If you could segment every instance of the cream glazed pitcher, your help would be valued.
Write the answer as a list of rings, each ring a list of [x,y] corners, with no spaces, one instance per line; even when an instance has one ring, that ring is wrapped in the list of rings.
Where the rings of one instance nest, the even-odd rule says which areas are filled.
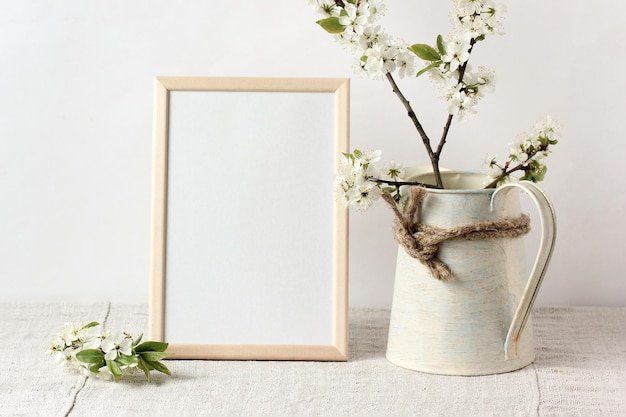
[[[446,189],[427,189],[413,218],[416,223],[438,230],[453,230],[478,224],[497,224],[501,221],[523,218],[520,207],[519,189],[528,194],[538,207],[541,221],[541,242],[534,266],[529,276],[526,271],[523,237],[502,237],[473,239],[455,238],[442,241],[436,251],[436,260],[450,271],[449,279],[436,279],[429,264],[409,255],[403,245],[399,245],[386,357],[390,362],[409,369],[430,373],[450,375],[483,375],[507,372],[519,369],[532,363],[535,357],[531,317],[531,311],[552,254],[556,233],[555,214],[551,202],[540,188],[529,182],[510,183],[495,189],[484,189],[485,173],[441,172]],[[432,174],[423,174],[411,179],[424,183],[433,183]]]

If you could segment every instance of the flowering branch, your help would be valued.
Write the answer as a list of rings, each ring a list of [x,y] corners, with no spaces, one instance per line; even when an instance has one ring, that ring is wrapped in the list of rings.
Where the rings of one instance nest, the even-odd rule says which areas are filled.
[[[489,182],[485,188],[493,188],[511,179],[511,176],[514,172],[523,171],[524,175],[519,179],[535,182],[542,181],[547,171],[545,160],[550,152],[550,146],[558,143],[558,137],[560,133],[560,127],[549,115],[546,118],[537,122],[530,133],[524,133],[519,136],[517,140],[509,144],[510,148],[508,159],[503,166],[499,165],[494,157],[488,156],[485,162],[487,166],[489,177]]]
[[[494,34],[501,34],[503,25],[501,15],[505,8],[501,5],[496,5],[494,0],[452,0],[454,7],[452,34],[448,37],[438,36],[434,46],[422,43],[410,44],[401,39],[390,36],[378,24],[378,20],[385,12],[384,0],[307,0],[322,17],[317,23],[354,55],[354,66],[357,72],[372,79],[386,79],[403,105],[423,144],[431,164],[436,188],[444,188],[439,165],[443,150],[447,143],[453,121],[464,122],[475,113],[474,107],[488,93],[493,92],[495,77],[494,72],[481,66],[476,70],[470,66],[469,59],[477,43]],[[396,202],[402,202],[402,190],[404,186],[421,185],[402,180],[400,175],[392,169],[375,174],[373,164],[380,159],[381,151],[367,152],[356,150],[349,154],[345,154],[337,177],[338,193],[348,207],[365,210],[382,194],[391,194]],[[555,132],[549,118],[543,127],[549,130],[532,134],[523,144],[517,144],[504,165],[499,165],[494,158],[488,160],[488,175],[487,187],[493,187],[505,181],[512,180],[512,174],[523,171],[522,180],[541,181],[546,172],[545,158],[549,152],[548,146],[556,143]],[[429,136],[409,101],[401,91],[392,73],[397,72],[400,79],[409,74],[418,77],[426,73],[441,89],[448,106],[448,112],[441,136],[436,146]],[[425,65],[415,73],[415,58],[421,59]]]

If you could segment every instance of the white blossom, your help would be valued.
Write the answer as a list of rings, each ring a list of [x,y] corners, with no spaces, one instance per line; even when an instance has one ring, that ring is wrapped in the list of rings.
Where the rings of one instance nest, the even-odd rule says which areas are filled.
[[[325,15],[338,15],[340,10],[336,5],[334,0],[308,0],[308,3],[312,6],[314,10],[320,14]]]
[[[449,105],[448,110],[450,115],[457,117],[461,122],[465,121],[472,117],[476,112],[473,107],[474,105],[474,101],[472,97],[468,95],[465,91],[459,91],[453,95],[449,101]]]
[[[341,161],[339,172],[335,180],[338,195],[345,205],[349,208],[353,208],[363,211],[370,207],[374,201],[378,199],[382,193],[379,185],[370,179],[378,176],[378,172],[374,164],[379,161],[382,153],[380,150],[363,152],[356,150],[352,153],[344,155]]]
[[[460,37],[456,37],[446,42],[445,43],[446,54],[442,55],[442,61],[447,64],[447,72],[453,73],[461,66],[469,60],[470,54],[470,39],[465,36]]]
[[[64,324],[58,337],[64,342],[66,346],[71,346],[74,341],[78,340],[78,333],[80,329],[76,323],[72,322],[69,322]]]
[[[370,15],[370,19],[371,23],[374,23],[379,17],[384,15],[386,10],[386,7],[384,3],[384,0],[368,0],[369,6]]]
[[[455,0],[455,6],[458,16],[478,14],[482,11],[485,2],[482,0]]]
[[[485,94],[495,92],[495,72],[482,66],[480,66],[476,72],[472,71],[471,67],[468,67],[465,74],[464,81],[468,87],[475,90],[474,95],[483,98]]]
[[[551,141],[557,140],[557,138],[561,132],[561,128],[558,122],[551,117],[553,116],[547,115],[546,117],[540,120],[536,123],[534,127],[536,134],[540,137],[544,137]]]
[[[486,173],[490,178],[489,182],[490,182],[497,177],[502,173],[502,167],[499,166],[496,161],[496,156],[489,154],[485,156],[483,164],[485,167]],[[487,185],[488,183],[484,184]]]
[[[369,6],[367,2],[361,2],[358,6],[348,3],[345,4],[344,8],[345,14],[340,15],[338,22],[346,27],[345,31],[355,33],[359,35],[363,34],[366,26],[369,22],[370,13],[369,10]]]
[[[105,360],[114,360],[121,354],[129,356],[132,352],[132,340],[125,332],[117,331],[106,337],[102,342],[102,350],[105,354]]]
[[[403,180],[405,173],[404,165],[402,162],[398,162],[394,160],[391,160],[384,166],[381,172],[383,179],[396,180]]]
[[[368,209],[382,194],[380,187],[375,183],[360,176],[355,183],[350,189],[347,194],[347,206],[350,208],[354,208],[360,211],[364,211]]]
[[[382,155],[382,151],[380,150],[370,150],[362,153],[362,155],[360,159],[366,164],[369,166],[371,164],[380,161]]]
[[[454,0],[455,10],[455,17],[453,20],[458,26],[458,30],[464,33],[469,34],[475,39],[481,38],[491,33],[503,34],[503,26],[502,15],[506,9],[503,5],[496,5],[494,1],[490,0]]]

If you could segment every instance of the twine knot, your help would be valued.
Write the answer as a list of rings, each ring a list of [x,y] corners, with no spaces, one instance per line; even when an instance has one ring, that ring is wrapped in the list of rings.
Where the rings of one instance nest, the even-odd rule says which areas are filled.
[[[524,214],[517,218],[505,218],[501,220],[480,222],[447,229],[440,228],[423,224],[415,219],[415,215],[427,192],[423,187],[412,187],[410,197],[405,214],[401,213],[392,197],[389,193],[383,193],[383,198],[391,207],[395,215],[393,229],[394,237],[410,256],[418,260],[427,267],[434,278],[441,280],[450,280],[453,276],[448,266],[437,257],[440,244],[447,240],[456,239],[473,240],[480,239],[513,238],[521,236],[530,231],[530,217]]]

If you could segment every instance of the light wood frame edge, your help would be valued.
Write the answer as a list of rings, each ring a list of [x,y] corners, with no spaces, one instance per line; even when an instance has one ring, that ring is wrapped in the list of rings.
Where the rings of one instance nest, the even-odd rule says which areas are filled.
[[[149,339],[156,341],[163,341],[164,337],[165,277],[165,256],[166,230],[167,172],[168,160],[167,156],[169,124],[169,89],[156,77],[154,83],[154,101],[153,118],[154,122],[153,137],[151,225],[150,270],[150,281],[148,331]]]
[[[152,202],[150,277],[148,332],[149,340],[164,341],[165,297],[165,255],[167,206],[167,165],[169,105],[169,91],[266,91],[335,92],[335,164],[337,168],[342,153],[349,151],[349,109],[350,87],[349,79],[341,78],[276,78],[154,77],[154,107]],[[290,360],[348,361],[348,234],[349,220],[348,211],[338,202],[334,204],[334,257],[333,342],[333,346],[248,345],[171,344],[167,350],[173,354],[170,359]]]

